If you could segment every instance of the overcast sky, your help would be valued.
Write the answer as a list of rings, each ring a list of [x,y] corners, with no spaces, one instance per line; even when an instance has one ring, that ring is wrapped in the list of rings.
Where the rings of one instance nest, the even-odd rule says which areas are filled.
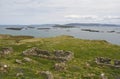
[[[46,24],[57,23],[68,23],[73,22],[71,23],[77,22],[82,23],[80,22],[95,23],[93,22],[102,23],[119,23],[120,25],[120,0],[0,0],[0,24],[43,24],[48,23]]]

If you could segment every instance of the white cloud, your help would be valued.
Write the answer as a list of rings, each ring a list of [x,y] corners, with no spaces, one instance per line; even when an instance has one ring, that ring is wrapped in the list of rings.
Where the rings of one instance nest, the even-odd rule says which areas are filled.
[[[95,15],[77,15],[73,14],[71,15],[66,15],[63,17],[74,19],[97,19],[99,17]]]
[[[120,16],[113,16],[107,15],[109,16],[103,16],[91,15],[79,15],[75,14],[72,14],[68,15],[63,16],[68,19],[82,19],[93,20],[97,20],[95,21],[99,20],[97,21],[102,20],[107,20],[107,19],[111,20],[116,19],[120,19]]]
[[[80,18],[80,16],[78,15],[73,14],[71,15],[66,15],[63,17],[70,18]]]

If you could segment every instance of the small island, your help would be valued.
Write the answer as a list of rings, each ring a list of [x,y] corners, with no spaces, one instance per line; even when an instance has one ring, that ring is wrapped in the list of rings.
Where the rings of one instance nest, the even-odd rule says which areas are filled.
[[[12,30],[22,30],[24,28],[20,27],[22,28],[16,27],[10,27],[12,28],[7,28],[5,29]]]
[[[83,31],[94,32],[101,32],[99,30],[95,30],[89,29],[80,29]]]
[[[55,25],[51,27],[58,28],[75,28],[76,26],[64,25]]]

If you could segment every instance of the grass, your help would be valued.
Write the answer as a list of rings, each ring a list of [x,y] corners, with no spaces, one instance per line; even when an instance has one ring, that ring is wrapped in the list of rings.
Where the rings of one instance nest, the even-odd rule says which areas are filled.
[[[94,61],[95,57],[108,57],[112,59],[116,59],[120,60],[120,46],[116,45],[113,45],[103,40],[84,40],[76,38],[69,36],[63,36],[65,35],[61,36],[48,38],[39,38],[23,37],[25,38],[19,37],[21,38],[11,36],[10,38],[8,35],[6,39],[5,36],[2,38],[0,38],[0,49],[3,47],[13,47],[14,51],[12,54],[0,58],[0,62],[5,64],[9,65],[9,69],[7,73],[4,73],[0,71],[0,79],[46,79],[39,73],[36,72],[45,71],[51,71],[53,74],[55,79],[96,79],[100,79],[100,74],[103,73],[109,78],[107,79],[114,79],[118,76],[120,76],[120,69],[113,68],[105,66],[100,66],[95,64]],[[23,51],[29,48],[33,48],[31,47],[37,47],[44,50],[50,50],[48,51],[59,50],[63,50],[75,52],[74,53],[75,58],[68,62],[67,63],[66,70],[60,71],[56,71],[53,67],[55,63],[57,63],[56,61],[45,59],[39,57],[29,56],[34,62],[24,62],[24,64],[22,65],[15,63],[15,59],[18,59],[23,60],[24,57],[26,57],[22,55],[22,51]],[[16,77],[16,74],[20,72],[23,72],[24,75],[19,77]],[[86,63],[90,64],[90,67],[86,67]],[[89,74],[94,74],[94,76],[90,77]],[[16,42],[16,40],[19,40],[19,42]]]

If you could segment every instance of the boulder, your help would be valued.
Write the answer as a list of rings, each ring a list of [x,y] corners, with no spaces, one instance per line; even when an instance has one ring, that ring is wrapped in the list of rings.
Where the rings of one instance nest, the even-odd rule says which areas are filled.
[[[62,62],[63,60],[66,61],[71,60],[74,56],[74,54],[70,51],[57,50],[53,52],[55,53],[54,54],[56,58],[61,59]]]
[[[114,65],[116,66],[120,66],[120,60],[114,60]]]
[[[111,60],[110,58],[98,57],[96,59],[96,63],[102,65],[110,66],[111,67],[120,68],[120,60]],[[114,64],[111,63],[114,62]]]
[[[21,60],[17,59],[14,61],[19,64],[23,64]]]
[[[100,63],[107,64],[111,64],[111,59],[110,58],[98,57],[96,59],[96,63]]]
[[[46,76],[46,79],[54,79],[53,74],[49,71],[42,71],[41,74]]]
[[[23,61],[30,62],[33,60],[27,57],[25,57],[24,56]]]
[[[48,52],[50,51],[45,50],[41,50],[35,47],[33,47],[33,48],[25,50],[24,52],[23,50],[23,55],[28,56],[36,56],[44,58],[53,60],[61,62],[65,62],[71,60],[74,56],[74,54],[72,52],[68,51],[59,50],[55,51],[52,53]]]
[[[54,52],[55,56],[58,57],[65,57],[69,55],[69,52],[66,52],[62,50],[57,50],[55,51]]]
[[[6,47],[2,48],[0,52],[0,56],[4,56],[13,52],[13,48],[11,47]]]
[[[54,66],[55,70],[60,71],[62,71],[66,69],[66,64],[64,63],[56,63]]]
[[[25,50],[24,52],[23,50],[23,55],[29,56],[28,55],[36,56],[43,55],[50,56],[50,52],[45,50],[41,50],[35,47],[33,47],[33,48]]]

